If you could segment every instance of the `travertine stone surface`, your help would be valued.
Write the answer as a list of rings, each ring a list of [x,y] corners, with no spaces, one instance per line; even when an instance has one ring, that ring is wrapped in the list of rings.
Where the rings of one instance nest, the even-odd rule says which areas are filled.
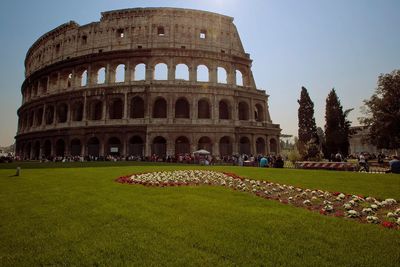
[[[72,21],[62,25],[40,37],[27,52],[25,63],[25,80],[22,86],[23,103],[18,112],[17,154],[25,158],[36,159],[42,157],[78,155],[101,156],[111,154],[123,156],[136,155],[172,155],[192,152],[200,148],[210,150],[213,155],[225,155],[235,153],[258,154],[279,153],[279,125],[273,124],[268,111],[268,95],[262,90],[257,89],[251,70],[252,59],[245,52],[236,28],[231,17],[203,11],[173,8],[135,8],[103,12],[100,21],[81,26]]]

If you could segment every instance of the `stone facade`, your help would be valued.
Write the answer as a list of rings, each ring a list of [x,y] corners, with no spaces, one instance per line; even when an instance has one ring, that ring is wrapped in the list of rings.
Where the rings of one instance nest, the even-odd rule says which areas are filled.
[[[39,38],[28,51],[25,60],[25,80],[22,86],[23,103],[18,112],[19,119],[16,146],[17,154],[24,158],[36,159],[42,156],[87,155],[101,156],[109,154],[149,156],[153,154],[168,155],[192,152],[200,148],[210,150],[213,155],[225,155],[235,153],[260,154],[279,153],[280,126],[272,123],[268,109],[268,94],[256,88],[251,69],[252,60],[244,50],[235,26],[231,17],[203,11],[172,8],[136,8],[103,12],[100,21],[81,26],[72,21],[58,27]]]

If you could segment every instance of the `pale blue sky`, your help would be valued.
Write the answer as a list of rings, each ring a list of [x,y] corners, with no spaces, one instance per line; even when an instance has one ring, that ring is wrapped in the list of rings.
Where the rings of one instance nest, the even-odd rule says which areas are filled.
[[[282,0],[278,1],[254,0],[213,0],[197,1],[193,0],[171,1],[121,1],[115,0],[55,1],[45,0],[41,1],[3,0],[0,4],[0,34],[1,38],[0,61],[0,146],[13,143],[17,122],[16,111],[21,102],[20,87],[24,79],[24,69],[23,62],[27,51],[36,39],[46,32],[68,21],[73,20],[82,25],[100,19],[100,12],[115,9],[139,7],[180,7],[206,10],[232,16],[237,27],[246,52],[250,53],[253,60],[253,72],[258,88],[265,89],[270,96],[269,105],[273,123],[279,123],[284,133],[297,134],[297,102],[301,86],[306,86],[313,101],[314,100],[317,125],[324,127],[325,97],[334,86],[344,108],[355,108],[350,117],[356,125],[363,99],[369,98],[375,88],[378,75],[400,67],[400,0],[375,0],[312,0],[296,1]]]

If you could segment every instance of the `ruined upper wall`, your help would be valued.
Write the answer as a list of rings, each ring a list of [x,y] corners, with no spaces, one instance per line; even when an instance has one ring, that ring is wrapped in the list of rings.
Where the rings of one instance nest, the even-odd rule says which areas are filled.
[[[183,49],[200,50],[226,54],[245,58],[249,57],[244,50],[232,17],[222,15],[210,12],[186,9],[170,8],[135,8],[103,12],[100,21],[81,26],[72,21],[62,25],[45,34],[36,41],[28,51],[25,60],[25,76],[27,77],[37,70],[60,61],[90,54],[121,50],[152,49]]]

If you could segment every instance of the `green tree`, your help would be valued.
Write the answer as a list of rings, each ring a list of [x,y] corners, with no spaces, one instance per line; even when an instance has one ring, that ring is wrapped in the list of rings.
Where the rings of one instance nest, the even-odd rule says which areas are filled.
[[[360,118],[360,122],[369,128],[369,133],[368,140],[379,148],[394,149],[400,149],[400,70],[395,70],[388,74],[381,74],[378,78],[378,83],[375,92],[369,100],[364,100],[365,106],[364,114],[366,114],[366,117]]]
[[[319,153],[319,140],[314,115],[314,105],[310,97],[306,88],[302,86],[301,91],[300,99],[298,101],[299,105],[298,114],[298,150],[302,158],[306,160],[316,158]]]
[[[325,140],[326,150],[325,157],[330,157],[331,154],[335,154],[339,152],[344,156],[348,155],[349,144],[350,128],[351,122],[347,120],[347,116],[353,109],[349,109],[344,112],[339,99],[334,89],[332,89],[328,95],[326,102],[326,107],[325,118],[326,122],[325,127]]]

